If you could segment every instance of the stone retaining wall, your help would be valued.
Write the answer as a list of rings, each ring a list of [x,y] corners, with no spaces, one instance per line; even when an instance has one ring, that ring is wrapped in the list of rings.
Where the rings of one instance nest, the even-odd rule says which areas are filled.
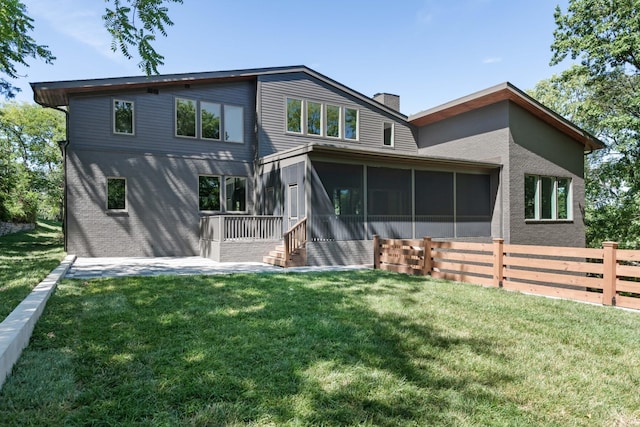
[[[0,236],[1,236],[27,230],[32,230],[36,227],[34,223],[28,223],[26,224],[22,223],[18,223],[0,222]]]

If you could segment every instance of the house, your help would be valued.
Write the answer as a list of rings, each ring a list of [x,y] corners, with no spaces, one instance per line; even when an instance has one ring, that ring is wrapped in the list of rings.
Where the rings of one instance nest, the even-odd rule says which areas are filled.
[[[285,239],[287,255],[298,253],[302,262],[310,265],[371,263],[371,236],[414,238],[425,236],[482,241],[501,236],[508,243],[585,246],[584,213],[584,156],[604,144],[507,82],[408,117],[399,112],[399,97],[384,92],[370,98],[304,66],[285,67],[154,76],[32,83],[36,103],[67,111],[68,136],[63,145],[65,168],[65,250],[80,256],[186,256],[199,254],[221,261],[260,260]]]

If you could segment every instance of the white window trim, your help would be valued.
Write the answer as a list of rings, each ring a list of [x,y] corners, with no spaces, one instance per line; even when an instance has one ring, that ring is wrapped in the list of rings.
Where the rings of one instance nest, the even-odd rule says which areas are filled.
[[[324,118],[325,104],[321,102],[317,101],[309,100],[305,100],[304,104],[305,104],[306,119],[305,122],[305,134],[312,137],[325,137],[324,122]],[[309,126],[308,119],[309,119],[308,114],[309,103],[318,104],[320,107],[320,127],[319,125],[320,133],[318,134],[308,133],[308,124]]]
[[[112,130],[114,134],[118,135],[135,136],[135,102],[130,100],[120,99],[113,99],[112,104]],[[116,129],[116,102],[126,103],[130,103],[132,106],[132,133],[122,132],[118,132]]]
[[[244,213],[248,212],[248,181],[249,183],[248,177],[244,176],[224,176],[224,211],[230,213]],[[227,210],[226,202],[227,198],[227,185],[226,180],[231,178],[238,179],[236,178],[245,179],[245,210],[235,211],[237,210]]]
[[[532,174],[525,174],[525,177],[533,177],[536,179],[536,183],[534,199],[534,218],[525,218],[525,222],[574,222],[573,211],[573,180],[571,177],[561,176],[538,175]],[[541,218],[542,200],[542,178],[549,178],[553,180],[551,204],[551,214],[552,218]],[[558,181],[565,179],[569,181],[569,186],[567,198],[567,218],[558,218]]]
[[[343,109],[343,120],[342,118],[343,126],[343,139],[346,141],[355,142],[359,142],[360,136],[360,130],[359,132],[360,124],[360,109],[358,108],[346,107],[346,105]],[[355,130],[356,134],[356,138],[346,138],[346,109],[355,110],[356,112],[356,128]]]
[[[306,108],[304,99],[290,96],[285,96],[284,102],[285,110],[284,121],[285,133],[293,135],[304,135],[306,126]],[[288,110],[289,100],[293,100],[300,101],[301,105],[300,110],[300,132],[293,131],[289,130],[288,123]]]
[[[106,196],[105,201],[105,208],[107,212],[128,212],[128,183],[126,177],[118,176],[107,176],[105,180],[105,192]],[[113,179],[123,180],[125,186],[124,209],[113,209],[108,207],[109,199],[109,193],[108,188],[109,180],[115,180]]]
[[[196,114],[198,118],[199,124],[199,133],[200,139],[211,141],[221,141],[223,133],[223,111],[224,105],[218,102],[206,101],[199,101],[196,107]],[[217,105],[219,108],[219,115],[220,119],[219,128],[219,138],[210,138],[204,136],[202,126],[203,126],[202,113],[203,109],[201,104],[206,104]]]
[[[328,104],[323,104],[324,108],[324,112],[323,119],[324,117],[323,130],[326,138],[336,140],[340,140],[342,136],[342,126],[343,128],[342,120],[343,122],[342,113],[343,109],[341,106],[327,103]],[[338,136],[329,136],[327,133],[328,118],[327,117],[328,111],[328,107],[334,107],[338,109]]]
[[[221,139],[223,142],[239,144],[244,144],[244,133],[245,128],[244,115],[244,106],[235,104],[222,104],[222,114],[221,118],[222,122],[221,127],[221,133],[222,137]],[[226,133],[226,113],[225,108],[227,107],[239,108],[241,113],[241,118],[240,122],[241,126],[241,140],[238,141],[234,140],[228,140],[224,137]]]
[[[223,207],[222,202],[222,175],[206,174],[198,174],[197,192],[198,202],[198,208],[199,212],[204,213],[218,213],[223,212],[222,207]],[[200,209],[200,184],[199,186],[200,177],[214,177],[219,179],[219,184],[220,188],[219,193],[219,200],[218,200],[220,208],[219,210],[204,210]]]
[[[382,133],[383,139],[382,143],[383,147],[395,148],[395,123],[393,122],[387,122],[383,121],[382,124]],[[384,139],[385,124],[390,124],[391,126],[391,143],[390,145],[386,145]]]
[[[194,99],[178,97],[175,97],[174,108],[174,136],[179,138],[196,139],[199,137],[198,133],[199,123],[198,125],[199,117],[199,102]],[[177,106],[179,100],[184,101],[193,102],[195,105],[195,130],[194,128],[195,136],[182,135],[178,135],[177,132],[178,127]]]

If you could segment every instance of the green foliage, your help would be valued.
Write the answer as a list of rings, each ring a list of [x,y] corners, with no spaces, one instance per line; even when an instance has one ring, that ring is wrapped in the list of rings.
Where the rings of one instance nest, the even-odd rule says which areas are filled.
[[[598,246],[603,240],[614,240],[628,248],[640,248],[640,160],[640,0],[570,0],[566,14],[558,7],[555,12],[556,28],[554,35],[552,64],[558,64],[566,58],[579,59],[581,63],[558,75],[539,83],[533,91],[534,97],[595,135],[607,144],[607,148],[589,155],[586,176],[586,202],[587,239],[590,246]]]
[[[44,109],[34,104],[9,102],[0,107],[0,205],[0,219],[21,222],[34,222],[36,216],[51,219],[60,219],[60,215],[63,191],[63,181],[62,158],[57,142],[65,138],[65,119],[61,112],[50,109]]]
[[[157,74],[159,66],[164,64],[164,57],[155,51],[152,45],[158,32],[163,36],[167,35],[165,27],[174,25],[168,15],[168,9],[164,4],[173,3],[182,4],[182,0],[113,0],[113,8],[107,7],[104,16],[105,26],[112,37],[112,48],[114,52],[119,50],[127,59],[133,58],[132,49],[136,49],[141,60],[138,66],[148,75]],[[136,26],[136,19],[141,23]]]
[[[183,136],[196,137],[196,105],[194,100],[178,99],[176,101],[176,135]]]
[[[47,63],[51,64],[55,58],[45,45],[40,45],[28,34],[33,28],[33,19],[28,16],[25,5],[19,0],[0,0],[0,72],[14,79],[18,77],[16,66],[28,66],[27,62],[28,58],[41,59]],[[12,99],[20,89],[15,87],[4,78],[0,78],[0,94]]]

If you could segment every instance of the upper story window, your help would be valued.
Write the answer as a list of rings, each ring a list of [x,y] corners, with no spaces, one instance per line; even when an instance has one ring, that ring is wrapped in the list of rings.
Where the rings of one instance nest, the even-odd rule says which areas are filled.
[[[221,114],[221,108],[220,104],[207,102],[201,102],[200,107],[200,116],[201,120],[200,124],[201,128],[201,137],[204,139],[209,139],[220,140]]]
[[[187,99],[176,98],[176,136],[191,137],[196,138],[196,101]]]
[[[107,177],[107,210],[126,210],[126,178],[118,177]]]
[[[383,145],[386,146],[393,147],[394,145],[394,123],[384,122],[383,125]]]
[[[344,139],[357,140],[358,138],[358,129],[359,113],[357,109],[345,108],[344,111]]]
[[[243,143],[243,108],[238,106],[224,105],[224,140],[228,142],[234,142]]]
[[[326,131],[326,136],[332,138],[340,138],[340,112],[341,108],[339,106],[331,105],[326,105],[325,109],[326,113],[325,115]]]
[[[287,98],[287,132],[302,133],[302,100],[299,99]]]
[[[119,134],[134,135],[134,103],[131,101],[117,100],[113,100],[113,132]]]
[[[525,175],[525,219],[536,220],[568,220],[572,219],[571,205],[572,207],[571,179],[554,177],[543,176]]]
[[[315,102],[307,101],[307,134],[312,135],[322,135],[322,104]]]

